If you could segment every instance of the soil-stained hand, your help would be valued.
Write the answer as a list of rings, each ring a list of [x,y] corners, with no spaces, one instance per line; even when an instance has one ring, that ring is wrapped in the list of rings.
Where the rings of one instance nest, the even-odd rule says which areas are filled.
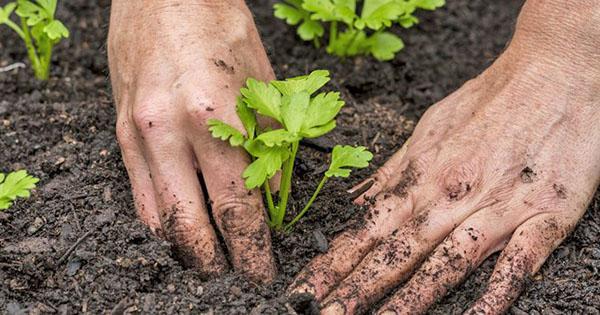
[[[108,42],[108,51],[113,91],[117,107],[117,135],[131,183],[136,205],[140,218],[159,234],[172,242],[184,263],[197,267],[208,275],[218,275],[228,269],[228,263],[211,222],[211,217],[224,239],[234,268],[261,282],[268,282],[274,278],[276,270],[260,192],[245,189],[241,174],[249,162],[247,155],[239,148],[232,148],[225,142],[212,138],[208,130],[207,119],[216,118],[243,129],[235,111],[235,100],[239,90],[249,76],[262,80],[272,80],[274,75],[251,16],[243,1],[177,1],[171,0],[149,1],[123,1],[113,1]],[[205,186],[204,190],[197,174],[200,173]]]
[[[297,277],[289,290],[289,294],[310,293],[320,302],[323,314],[350,314],[363,312],[387,294],[393,292],[377,314],[422,314],[439,298],[460,282],[493,252],[502,251],[485,292],[467,309],[468,314],[482,313],[491,314],[504,312],[517,297],[528,277],[539,269],[547,257],[574,227],[583,214],[600,182],[600,59],[600,5],[594,1],[582,1],[576,18],[565,23],[559,13],[568,9],[562,1],[528,1],[522,12],[513,41],[505,53],[484,73],[429,109],[423,116],[410,140],[365,184],[372,185],[356,202],[371,204],[364,223],[334,239],[329,252],[315,258]]]

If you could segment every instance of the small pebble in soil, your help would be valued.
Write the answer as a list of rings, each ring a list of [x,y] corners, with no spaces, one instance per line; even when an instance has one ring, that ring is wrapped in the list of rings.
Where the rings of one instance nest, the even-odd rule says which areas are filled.
[[[32,235],[36,233],[45,223],[43,219],[39,217],[36,217],[33,223],[28,227],[27,232],[30,235]]]
[[[74,276],[80,268],[81,266],[81,261],[78,259],[73,259],[67,264],[67,268],[66,273],[68,276]]]
[[[314,245],[317,250],[322,253],[326,252],[328,249],[328,243],[327,239],[323,233],[320,229],[317,229],[313,231],[313,237]]]
[[[240,288],[236,286],[232,286],[230,289],[230,293],[235,296],[237,297],[241,296],[242,292]]]
[[[175,285],[171,284],[167,285],[167,291],[171,293],[175,292],[176,288]]]

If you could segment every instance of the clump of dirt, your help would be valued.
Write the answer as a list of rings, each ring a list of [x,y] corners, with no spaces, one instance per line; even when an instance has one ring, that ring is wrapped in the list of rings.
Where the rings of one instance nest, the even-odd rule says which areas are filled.
[[[273,243],[280,274],[275,284],[263,287],[232,273],[221,279],[205,281],[199,272],[185,268],[176,259],[170,244],[153,236],[136,218],[129,186],[114,134],[115,115],[108,82],[105,46],[110,1],[61,1],[58,15],[71,29],[71,38],[58,46],[53,61],[51,80],[45,84],[34,81],[28,69],[19,69],[0,74],[0,172],[25,168],[42,179],[31,198],[0,214],[0,312],[9,314],[70,313],[169,313],[268,314],[293,313],[288,301],[278,297],[295,275],[312,257],[325,250],[333,236],[352,224],[352,219],[361,215],[364,210],[352,204],[346,190],[371,173],[402,145],[425,109],[483,70],[501,52],[509,38],[521,1],[450,0],[444,9],[419,15],[422,23],[412,30],[399,30],[407,46],[392,62],[383,63],[367,58],[341,60],[298,40],[293,29],[272,17],[271,1],[259,0],[250,5],[278,77],[298,76],[316,68],[328,69],[333,73],[330,88],[341,91],[347,103],[338,120],[339,127],[329,136],[305,143],[299,154],[291,204],[296,209],[307,201],[316,186],[315,177],[324,171],[323,163],[335,143],[364,145],[377,154],[369,168],[355,172],[349,181],[336,180],[327,185],[309,213],[290,235],[273,234]],[[558,248],[511,309],[513,313],[547,314],[571,312],[597,314],[600,291],[597,281],[600,264],[600,194],[597,194],[585,216],[572,235]],[[482,292],[497,257],[491,257],[463,284],[431,309],[432,314],[460,313]],[[19,39],[5,28],[0,28],[0,67],[25,60],[24,50]],[[216,66],[229,67],[216,61]]]

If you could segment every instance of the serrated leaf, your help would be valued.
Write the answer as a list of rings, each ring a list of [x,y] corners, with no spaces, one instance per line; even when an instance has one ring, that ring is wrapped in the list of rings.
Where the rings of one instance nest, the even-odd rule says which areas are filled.
[[[26,170],[21,170],[19,171],[13,172],[6,175],[2,174],[0,177],[0,209],[6,209],[11,206],[13,201],[18,197],[27,198],[30,196],[30,190],[36,187],[36,183],[40,180],[28,174]]]
[[[274,119],[281,123],[282,122],[280,114],[281,100],[281,94],[273,85],[258,81],[250,77],[247,81],[246,88],[242,88],[240,91],[244,98],[243,101],[251,108],[256,110],[260,114]]]
[[[243,172],[243,177],[245,180],[245,184],[246,188],[251,189],[259,187],[267,180],[275,175],[276,172],[281,169],[283,162],[288,159],[289,155],[287,148],[273,147],[266,151],[249,165]]]
[[[366,45],[366,41],[367,37],[365,32],[360,30],[354,29],[348,29],[340,34],[334,44],[327,47],[327,52],[341,57],[354,56],[359,54],[363,54],[367,52]]]
[[[393,59],[396,53],[401,50],[404,46],[403,41],[397,36],[391,33],[387,32],[382,32],[374,34],[368,39],[368,43],[369,51],[375,58],[381,61],[385,61]]]
[[[324,175],[328,177],[348,177],[351,172],[351,168],[363,168],[368,166],[373,156],[365,147],[361,146],[357,147],[336,145],[333,150],[332,155],[332,161],[328,170]]]
[[[301,39],[308,41],[318,38],[322,37],[324,34],[324,29],[321,23],[317,21],[309,19],[304,19],[300,26],[298,27],[297,32]]]
[[[307,16],[306,11],[293,7],[293,6],[281,3],[277,3],[273,6],[274,8],[274,16],[280,19],[285,20],[287,24],[293,25],[297,25],[301,21]]]
[[[34,21],[40,21],[46,18],[48,18],[47,13],[43,8],[32,2],[27,0],[18,0],[17,3],[18,4],[15,13],[19,16],[28,19],[34,19]],[[36,24],[31,24],[28,20],[27,25],[32,26]]]
[[[403,14],[405,10],[405,6],[404,2],[399,2],[395,0],[365,0],[360,18],[355,22],[355,26],[360,29],[367,27],[374,30],[378,30],[384,27],[390,27],[393,21],[397,20],[399,16]]]
[[[405,28],[409,28],[419,23],[419,19],[413,15],[411,14],[409,14],[402,17],[400,17],[398,21],[401,26]]]
[[[325,70],[315,70],[308,75],[300,76],[292,78],[287,79],[283,81],[272,81],[271,84],[284,95],[292,95],[304,91],[312,94],[322,87],[328,82],[330,81],[329,75],[329,71]]]
[[[270,131],[260,134],[255,140],[260,141],[268,147],[281,146],[284,144],[288,143],[296,142],[300,140],[299,136],[295,135],[284,129],[279,129]]]
[[[57,40],[63,38],[68,38],[70,34],[69,35],[69,30],[65,27],[63,23],[57,20],[54,20],[45,26],[43,30],[51,40]]]
[[[45,10],[49,17],[53,17],[55,13],[57,4],[57,0],[36,0],[36,1],[40,7],[41,7]]]
[[[302,129],[304,130],[323,125],[328,123],[335,118],[345,103],[339,99],[340,93],[336,92],[329,92],[327,93],[320,93],[311,100],[307,109]]]
[[[256,131],[257,121],[256,116],[253,110],[245,103],[241,97],[238,97],[236,101],[236,111],[247,133],[248,139],[253,139],[255,135]]]
[[[445,0],[415,0],[414,3],[416,7],[427,10],[434,10],[445,5]]]
[[[327,21],[325,22],[336,21],[341,21],[347,24],[351,24],[354,18],[356,17],[355,12],[356,0],[305,0],[302,5],[302,8],[312,13],[311,18],[314,20]]]
[[[17,3],[16,2],[13,2],[9,3],[3,7],[0,7],[0,24],[4,23],[10,19],[10,16],[15,9],[17,5]]]
[[[300,131],[305,120],[306,112],[309,106],[310,100],[310,94],[304,90],[299,92],[291,95],[284,95],[282,102],[281,114],[285,128],[292,134],[296,134]]]
[[[228,140],[231,146],[239,146],[243,144],[245,140],[244,135],[238,130],[234,127],[219,120],[215,119],[209,119],[207,123],[209,126],[209,130],[214,138],[218,138],[224,141]]]
[[[328,133],[336,127],[336,123],[334,119],[326,124],[321,126],[311,128],[302,130],[301,135],[306,138],[316,138]]]

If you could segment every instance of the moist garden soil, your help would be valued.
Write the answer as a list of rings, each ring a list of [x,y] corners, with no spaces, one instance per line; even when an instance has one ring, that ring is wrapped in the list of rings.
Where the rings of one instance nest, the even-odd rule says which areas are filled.
[[[110,1],[61,0],[58,14],[72,30],[71,38],[57,47],[50,80],[46,85],[35,82],[29,68],[0,73],[0,171],[26,168],[42,180],[29,200],[18,201],[12,209],[0,213],[0,314],[80,313],[99,314],[147,313],[284,314],[293,312],[282,299],[276,299],[292,278],[311,258],[327,248],[327,243],[364,211],[350,202],[345,190],[372,172],[402,145],[427,107],[453,91],[483,70],[501,53],[511,35],[522,1],[451,0],[443,10],[419,13],[422,23],[411,30],[398,30],[407,46],[392,62],[383,63],[367,58],[341,60],[298,40],[293,30],[272,16],[271,1],[254,1],[250,4],[275,70],[280,78],[306,73],[317,68],[331,70],[333,79],[329,88],[341,91],[347,103],[338,120],[339,126],[331,136],[308,143],[300,151],[294,179],[293,205],[297,208],[308,200],[333,143],[365,145],[377,154],[371,167],[354,173],[349,181],[338,180],[329,183],[308,214],[290,235],[273,235],[273,245],[280,272],[278,280],[272,286],[258,286],[233,273],[221,279],[204,281],[196,271],[184,268],[175,258],[169,243],[155,237],[136,218],[127,177],[114,134],[115,114],[109,84],[105,47]],[[600,197],[598,193],[573,234],[551,256],[540,272],[530,280],[523,294],[509,311],[516,314],[600,313]],[[462,284],[429,310],[433,314],[461,313],[483,291],[496,259],[496,255],[489,259]],[[0,28],[0,67],[26,60],[23,45],[7,28]]]

